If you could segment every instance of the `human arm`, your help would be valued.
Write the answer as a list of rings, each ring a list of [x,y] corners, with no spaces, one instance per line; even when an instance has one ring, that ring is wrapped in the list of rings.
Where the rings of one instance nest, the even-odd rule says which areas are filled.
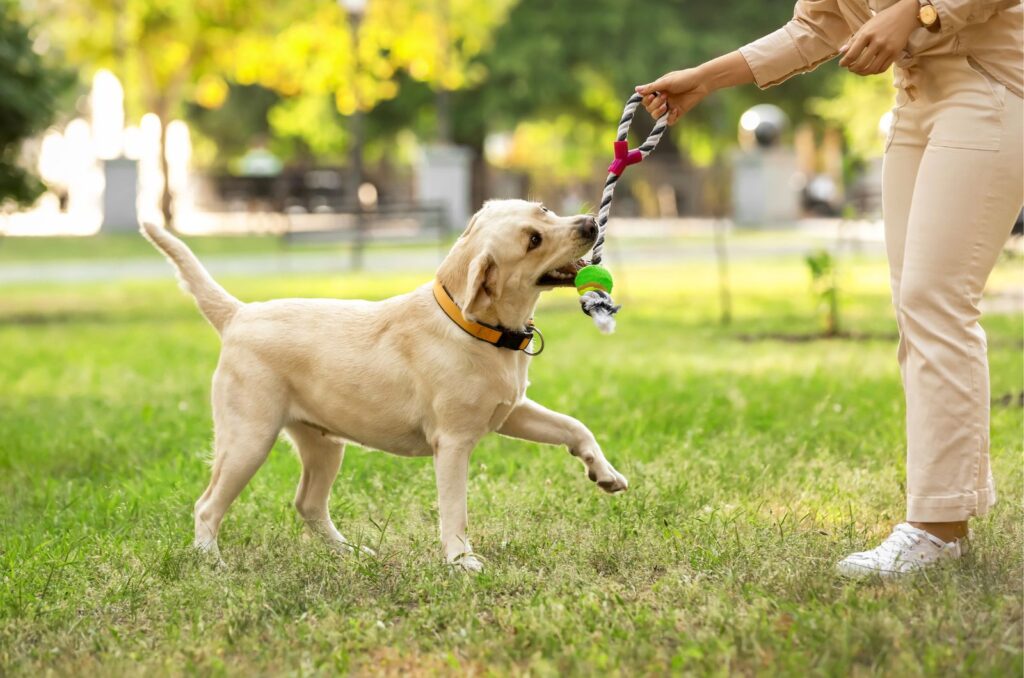
[[[763,89],[778,84],[795,74],[811,70],[824,61],[833,58],[851,33],[834,0],[799,0],[795,6],[793,19],[782,28],[735,51],[694,68],[670,72],[650,84],[637,87],[636,91],[645,95],[644,106],[657,117],[667,108],[671,125],[713,90],[753,82]]]
[[[672,125],[682,116],[713,91],[725,88],[754,82],[754,76],[746,61],[737,50],[693,68],[669,72],[651,83],[635,87],[636,91],[644,96],[644,107],[656,118],[668,111],[668,124]]]
[[[919,0],[900,0],[888,8],[876,14],[861,26],[849,41],[840,48],[842,56],[839,65],[859,75],[877,74],[886,71],[905,49],[913,32],[922,27],[919,18],[920,4]]]
[[[765,89],[781,83],[794,75],[811,71],[822,63],[835,57],[852,32],[846,19],[840,11],[837,0],[800,0],[795,4],[793,18],[783,27],[743,47],[739,50],[750,66],[759,88]]]
[[[922,27],[919,15],[922,6],[920,0],[900,0],[867,21],[841,50],[843,55],[839,65],[861,75],[869,75],[885,72],[907,47],[913,34]],[[973,23],[983,23],[1000,10],[1019,4],[1020,0],[927,0],[934,9],[938,18],[932,30],[938,35],[950,35]]]

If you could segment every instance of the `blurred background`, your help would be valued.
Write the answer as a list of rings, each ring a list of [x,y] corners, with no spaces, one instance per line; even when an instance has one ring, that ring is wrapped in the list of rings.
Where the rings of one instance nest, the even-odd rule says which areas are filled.
[[[592,207],[600,193],[618,116],[634,85],[727,52],[782,25],[791,15],[793,0],[639,0],[292,0],[272,3],[235,0],[2,0],[0,79],[2,234],[24,236],[133,231],[139,218],[159,222],[184,233],[271,232],[300,240],[418,238],[459,229],[484,199],[531,196],[564,213]],[[616,216],[666,220],[717,217],[754,227],[793,225],[805,217],[878,217],[879,164],[893,93],[888,77],[859,78],[831,64],[764,93],[751,86],[714,95],[671,131],[649,162],[628,172],[615,204]],[[649,130],[652,121],[640,115],[633,128],[638,140]]]
[[[236,0],[0,0],[0,261],[7,261],[0,283],[163,276],[167,270],[136,260],[153,254],[135,233],[139,219],[160,223],[186,236],[216,236],[197,246],[216,273],[257,274],[266,271],[431,270],[473,211],[489,198],[522,197],[540,200],[563,214],[596,208],[618,117],[635,85],[737,48],[783,24],[791,16],[793,0],[638,0],[293,0],[273,3]],[[700,257],[727,257],[726,235],[787,231],[786,238],[757,241],[745,253],[775,255],[825,248],[825,259],[807,267],[813,279],[828,274],[835,243],[854,242],[858,252],[881,254],[880,166],[894,92],[890,75],[860,78],[831,63],[766,92],[749,86],[713,94],[672,130],[648,161],[628,171],[616,194],[610,236],[621,259],[636,262],[687,256],[665,245],[696,237]],[[634,145],[645,137],[653,122],[644,114],[634,120]],[[89,266],[68,267],[66,259],[97,259]],[[713,235],[714,251],[701,245]]]

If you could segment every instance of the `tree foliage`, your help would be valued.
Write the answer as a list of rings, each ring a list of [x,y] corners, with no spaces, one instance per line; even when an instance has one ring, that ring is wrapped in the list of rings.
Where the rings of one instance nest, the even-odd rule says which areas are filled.
[[[807,102],[809,110],[843,131],[847,149],[852,156],[859,160],[880,155],[883,149],[880,136],[880,122],[885,113],[891,109],[894,101],[894,91],[889,77],[861,77],[844,70],[831,84],[829,97],[814,97]]]
[[[250,31],[266,30],[289,16],[282,10],[262,11],[266,4],[234,0],[39,0],[40,11],[52,18],[48,23],[54,36],[65,46],[72,61],[90,70],[107,67],[119,77],[124,86],[129,117],[137,119],[145,112],[155,113],[161,121],[161,163],[165,179],[161,203],[165,223],[172,226],[173,216],[166,157],[166,128],[171,119],[184,113],[184,103],[195,100],[210,106],[222,104],[228,90],[221,75],[232,67],[232,47]]]
[[[555,4],[541,0],[521,0],[495,34],[493,47],[478,59],[487,72],[486,82],[458,97],[462,142],[475,144],[483,133],[503,128],[515,131],[515,138],[526,144],[547,137],[566,141],[555,145],[534,143],[511,161],[526,170],[524,162],[533,164],[534,173],[546,174],[545,164],[557,163],[581,176],[593,171],[583,159],[607,157],[608,136],[635,84],[647,83],[668,70],[689,67],[728,52],[779,27],[792,16],[792,0],[734,0],[719,4],[704,0],[639,0],[627,3],[616,0],[563,0]],[[828,67],[765,92],[749,87],[720,92],[707,99],[670,132],[669,138],[695,164],[707,164],[735,142],[737,122],[742,112],[754,104],[768,101],[778,104],[795,120],[808,116],[803,103],[813,94],[820,93],[836,70]],[[643,115],[634,124],[638,136],[646,134],[652,123]],[[566,130],[567,120],[572,120],[573,131]]]
[[[505,18],[514,0],[368,0],[365,16],[354,22],[338,1],[296,0],[285,3],[253,3],[237,0],[41,0],[43,12],[56,18],[54,33],[68,47],[73,61],[93,69],[103,67],[113,70],[125,85],[130,118],[151,110],[164,120],[187,111],[202,129],[232,149],[239,129],[226,124],[228,115],[209,115],[203,112],[246,105],[251,100],[258,110],[268,102],[263,93],[272,91],[274,100],[265,110],[265,126],[243,112],[241,129],[270,133],[278,151],[291,158],[302,151],[319,158],[342,159],[347,146],[346,118],[357,111],[369,112],[399,95],[403,82],[415,99],[426,90],[455,90],[481,83],[486,73],[478,58],[488,48],[490,34]],[[408,115],[389,126],[386,114],[373,129],[389,134],[414,122]]]
[[[368,0],[366,14],[354,23],[339,1],[293,0],[282,4],[230,0],[41,0],[62,27],[59,33],[76,62],[111,68],[123,78],[134,114],[151,109],[163,118],[185,112],[222,152],[242,153],[247,138],[268,136],[274,150],[286,156],[343,162],[349,142],[348,121],[357,110],[365,114],[369,147],[387,145],[404,132],[422,140],[434,137],[449,107],[454,141],[482,150],[488,134],[506,131],[514,142],[510,165],[557,181],[591,173],[594,161],[607,155],[607,137],[633,87],[672,69],[695,65],[776,29],[791,17],[793,0],[632,0]],[[796,121],[818,112],[834,121],[844,105],[807,107],[807,101],[830,91],[838,69],[828,66],[763,93],[751,86],[719,93],[702,103],[669,135],[681,153],[697,164],[708,164],[734,143],[738,118],[748,106],[767,101],[780,105]],[[652,124],[642,115],[635,125],[638,137]],[[858,147],[864,134],[859,130],[849,140]],[[844,99],[852,94],[845,84],[838,91]]]
[[[42,192],[43,187],[39,180],[18,161],[23,141],[39,133],[54,121],[62,95],[67,91],[73,81],[70,73],[50,63],[36,51],[29,29],[21,20],[15,3],[10,0],[0,0],[0,203],[11,201],[17,204],[29,204]]]

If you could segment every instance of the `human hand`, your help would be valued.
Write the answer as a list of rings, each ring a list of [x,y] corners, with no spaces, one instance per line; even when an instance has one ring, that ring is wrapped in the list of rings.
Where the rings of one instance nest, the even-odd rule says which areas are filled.
[[[692,68],[667,73],[651,83],[635,87],[635,91],[643,96],[643,104],[647,111],[656,119],[667,112],[669,125],[673,125],[683,115],[711,92],[698,68]]]
[[[859,75],[868,75],[882,73],[888,69],[905,48],[913,31],[921,26],[918,18],[919,4],[918,0],[902,0],[875,15],[862,26],[847,43],[840,48],[841,59],[839,65]]]

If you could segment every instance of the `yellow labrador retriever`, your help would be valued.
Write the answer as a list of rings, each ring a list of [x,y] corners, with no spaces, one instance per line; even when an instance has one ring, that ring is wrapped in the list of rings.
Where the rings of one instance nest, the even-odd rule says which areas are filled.
[[[403,295],[378,302],[320,299],[289,299],[243,304],[217,284],[185,245],[162,228],[145,224],[142,231],[175,265],[184,288],[194,296],[201,312],[222,337],[222,348],[212,385],[215,450],[210,484],[195,505],[195,546],[218,557],[217,533],[227,509],[265,460],[282,428],[295,444],[303,467],[294,505],[309,527],[338,548],[352,548],[331,522],[328,495],[341,464],[346,441],[404,456],[433,456],[439,500],[441,541],[447,560],[473,572],[482,569],[467,539],[467,477],[470,454],[479,439],[491,432],[543,443],[564,445],[585,464],[589,478],[609,493],[627,490],[627,480],[608,463],[592,433],[576,419],[547,409],[526,397],[531,321],[540,293],[557,286],[571,286],[579,260],[595,242],[597,231],[593,216],[559,217],[538,203],[513,200],[489,202],[475,215],[438,270],[435,281]]]

